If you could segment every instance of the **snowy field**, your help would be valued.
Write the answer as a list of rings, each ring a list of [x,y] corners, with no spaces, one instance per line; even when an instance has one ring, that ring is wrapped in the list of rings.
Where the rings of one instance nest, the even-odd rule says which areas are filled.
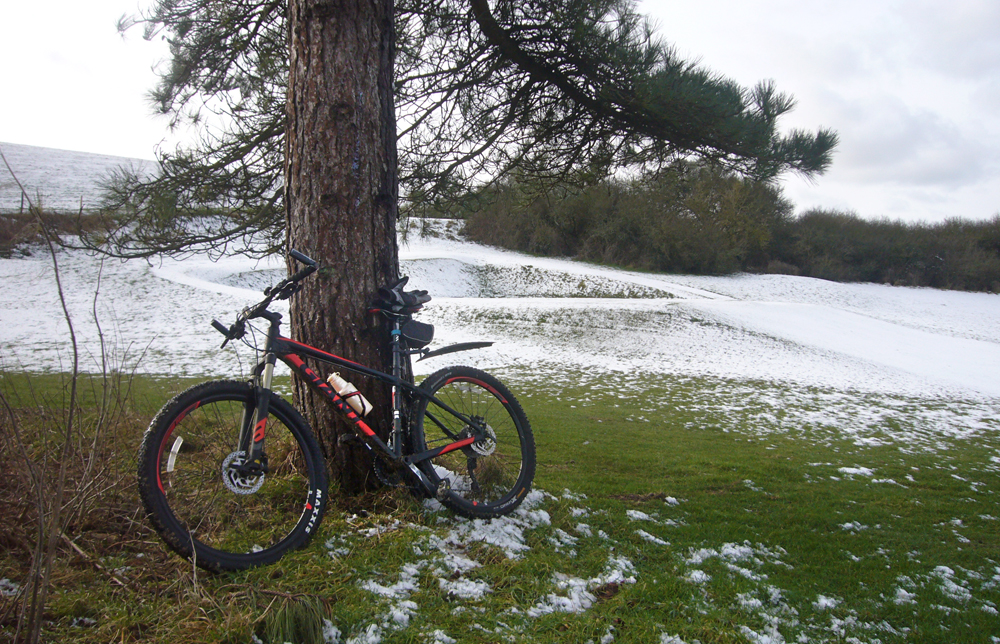
[[[30,198],[50,210],[74,212],[81,208],[87,210],[97,207],[101,196],[101,182],[120,167],[131,168],[144,173],[152,172],[157,164],[152,161],[89,153],[60,150],[0,142],[0,149]],[[20,189],[5,165],[0,162],[0,212],[19,212],[22,208],[27,211],[27,204],[22,204]]]
[[[437,326],[434,346],[476,339],[495,340],[492,348],[418,363],[427,372],[458,360],[498,372],[516,392],[582,390],[631,398],[644,406],[636,422],[670,412],[675,402],[644,395],[649,384],[684,387],[684,402],[700,417],[732,418],[732,427],[752,435],[791,434],[814,442],[852,440],[859,450],[886,444],[942,456],[942,469],[955,468],[946,458],[951,441],[982,436],[992,445],[1000,423],[1000,296],[861,284],[843,284],[790,276],[691,277],[619,271],[563,260],[528,257],[461,241],[451,223],[433,222],[427,235],[413,227],[401,243],[402,272],[435,296],[420,318]],[[666,497],[657,513],[620,509],[635,534],[607,535],[590,524],[602,520],[582,495],[567,490],[559,497],[536,489],[515,515],[486,524],[441,516],[441,532],[398,523],[351,523],[324,544],[333,560],[344,558],[375,534],[412,530],[414,560],[357,583],[382,603],[362,626],[328,623],[327,642],[374,643],[421,620],[420,577],[431,576],[458,610],[477,611],[490,586],[466,574],[480,565],[463,554],[471,542],[491,543],[515,562],[528,550],[527,535],[545,533],[555,552],[571,553],[593,542],[606,550],[606,568],[597,575],[569,569],[554,573],[547,591],[488,628],[499,639],[518,641],[532,619],[555,612],[582,613],[594,606],[596,588],[636,582],[640,566],[621,554],[629,538],[659,552],[685,523],[685,500]],[[218,352],[221,336],[208,325],[213,317],[228,323],[238,309],[259,299],[259,290],[284,273],[282,260],[256,262],[245,259],[104,263],[80,253],[64,252],[57,257],[87,368],[95,369],[100,345],[95,316],[116,359],[151,374],[207,377],[245,373],[254,361],[249,350]],[[1000,580],[992,562],[969,570],[949,561],[926,561],[921,575],[901,578],[879,607],[821,593],[795,604],[764,572],[788,567],[786,545],[762,542],[721,542],[676,549],[676,567],[685,582],[698,588],[726,575],[753,585],[732,609],[770,624],[766,629],[739,626],[748,642],[782,644],[782,633],[799,633],[799,641],[904,641],[909,627],[862,617],[929,598],[939,610],[998,613],[991,598]],[[0,351],[4,368],[43,372],[67,369],[70,354],[66,330],[54,288],[50,260],[41,251],[26,259],[0,259]],[[910,484],[886,479],[874,468],[845,463],[815,463],[815,480],[831,486]],[[963,546],[965,525],[957,518],[924,528]],[[989,491],[970,478],[969,507],[994,507]],[[570,503],[574,527],[556,528],[552,516],[556,504]],[[844,534],[881,529],[846,516],[836,519]],[[1000,467],[1000,453],[962,474],[973,477]],[[420,641],[456,642],[455,635],[428,628]],[[685,641],[665,630],[659,642],[681,644]],[[600,642],[615,641],[616,627],[609,625]],[[576,404],[590,405],[587,395],[576,393]],[[748,479],[747,490],[766,493]],[[706,593],[703,610],[714,609]],[[979,517],[995,521],[996,511]]]
[[[773,274],[703,277],[649,274],[621,271],[565,260],[530,257],[461,241],[450,225],[438,221],[427,230],[411,229],[401,243],[401,269],[414,287],[427,288],[434,297],[419,318],[436,326],[435,345],[481,339],[496,341],[492,348],[417,364],[428,373],[456,359],[499,372],[516,372],[519,380],[550,386],[607,382],[636,396],[650,378],[700,379],[704,405],[715,408],[760,406],[763,432],[797,426],[830,427],[865,438],[894,418],[905,419],[899,440],[933,441],[936,434],[961,435],[995,428],[1000,407],[1000,295],[843,283]],[[100,353],[99,330],[118,361],[147,373],[203,377],[243,374],[255,360],[249,349],[218,351],[221,337],[208,324],[213,317],[228,323],[240,308],[259,299],[261,288],[277,280],[284,269],[281,259],[258,262],[244,258],[103,262],[78,252],[59,253],[63,282],[84,354],[83,369],[96,370]],[[46,372],[68,368],[70,343],[54,289],[50,259],[39,251],[27,259],[0,259],[0,344],[4,367]],[[790,405],[800,410],[794,416],[771,413]]]
[[[437,325],[436,344],[486,338],[497,342],[494,348],[468,355],[487,368],[513,366],[543,371],[548,363],[588,370],[775,381],[799,387],[826,388],[895,395],[995,401],[1000,398],[1000,295],[843,283],[772,274],[704,277],[631,273],[560,259],[535,258],[465,242],[436,225],[434,236],[422,236],[416,228],[401,243],[401,273],[411,275],[411,286],[428,289],[434,298],[419,318]],[[67,252],[58,257],[76,329],[89,353],[98,353],[94,310],[105,335],[133,357],[142,354],[140,372],[205,376],[231,373],[238,363],[232,352],[218,353],[220,336],[208,325],[213,316],[228,323],[239,309],[259,298],[261,289],[282,275],[282,259],[259,262],[238,257],[213,262],[206,258],[102,263],[81,253]],[[7,365],[39,372],[65,369],[70,344],[53,285],[51,261],[38,251],[29,259],[0,259],[0,342]]]

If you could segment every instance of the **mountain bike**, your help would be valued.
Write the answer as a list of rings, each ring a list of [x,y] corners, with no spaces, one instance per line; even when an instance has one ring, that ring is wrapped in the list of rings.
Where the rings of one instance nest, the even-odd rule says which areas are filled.
[[[316,532],[328,504],[325,458],[307,422],[294,407],[271,390],[274,369],[278,360],[320,393],[345,416],[357,437],[373,456],[375,473],[385,484],[404,485],[468,518],[490,518],[512,513],[529,491],[535,470],[535,445],[529,422],[514,395],[496,378],[473,367],[453,366],[434,372],[418,386],[413,384],[411,358],[424,359],[492,345],[488,342],[466,342],[428,351],[435,327],[411,319],[430,298],[426,291],[403,291],[407,277],[381,289],[371,311],[389,320],[393,372],[388,374],[280,335],[281,314],[267,309],[273,301],[287,299],[300,289],[300,282],[318,269],[317,262],[293,249],[289,255],[305,267],[264,291],[264,300],[243,310],[230,327],[213,319],[212,326],[226,337],[221,347],[237,339],[260,351],[262,357],[247,381],[223,380],[201,383],[175,396],[155,416],[145,434],[139,452],[138,477],[140,495],[154,528],[173,550],[209,570],[236,570],[275,562],[291,549],[304,546]],[[371,405],[344,377],[325,379],[305,361],[310,360],[390,384],[392,425],[381,436],[363,420]],[[250,323],[254,320],[266,321],[266,332]],[[251,341],[263,333],[263,348]]]

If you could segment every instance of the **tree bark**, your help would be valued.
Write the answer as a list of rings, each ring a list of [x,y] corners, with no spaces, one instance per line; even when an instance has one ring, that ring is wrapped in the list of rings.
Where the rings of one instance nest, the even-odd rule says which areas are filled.
[[[397,194],[396,136],[392,84],[394,53],[393,0],[290,0],[288,10],[290,60],[286,139],[285,186],[288,245],[318,260],[323,269],[307,281],[291,303],[292,337],[385,372],[391,368],[391,354],[387,349],[388,331],[380,320],[372,321],[367,311],[377,288],[398,276],[398,251],[396,243]],[[299,381],[294,383],[295,399],[315,431],[326,453],[332,477],[346,494],[358,493],[369,484],[370,464],[363,447],[340,437],[354,434],[338,413],[318,394]],[[351,373],[344,373],[376,406],[365,421],[379,432],[391,427],[387,387]]]

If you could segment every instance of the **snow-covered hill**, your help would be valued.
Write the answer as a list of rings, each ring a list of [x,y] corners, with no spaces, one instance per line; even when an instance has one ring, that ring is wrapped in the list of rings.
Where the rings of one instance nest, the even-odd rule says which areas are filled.
[[[832,431],[874,441],[891,425],[896,439],[926,443],[942,436],[997,430],[1000,417],[1000,296],[864,284],[842,284],[801,277],[758,275],[699,277],[626,272],[566,260],[535,258],[464,242],[455,235],[453,223],[436,222],[426,237],[414,228],[401,243],[401,271],[435,296],[419,318],[436,326],[435,346],[477,339],[495,340],[493,347],[417,363],[420,374],[460,361],[515,377],[515,389],[587,386],[612,389],[642,399],[650,383],[682,383],[696,378],[694,404],[719,411],[755,409],[759,431]],[[228,323],[239,309],[260,299],[260,289],[284,273],[283,261],[230,258],[216,263],[202,257],[154,262],[102,262],[81,253],[62,252],[58,261],[87,369],[97,369],[101,341],[92,311],[96,310],[106,346],[141,372],[206,377],[246,373],[255,361],[249,349],[218,351],[221,336],[208,325],[213,317]],[[55,372],[69,367],[69,339],[54,287],[50,260],[42,252],[26,259],[0,259],[0,367]],[[670,412],[671,401],[648,399],[649,414]]]
[[[438,341],[497,340],[497,346],[476,356],[485,365],[560,363],[590,369],[741,378],[890,393],[1000,397],[1000,296],[864,284],[842,284],[802,277],[759,275],[700,277],[631,273],[566,260],[534,258],[463,242],[439,225],[431,237],[411,232],[401,246],[402,272],[410,274],[412,285],[430,290],[435,298],[422,317],[438,326]],[[216,373],[234,368],[215,354],[219,336],[207,325],[212,316],[226,321],[284,269],[280,260],[260,263],[238,257],[214,263],[205,258],[104,264],[79,253],[63,253],[59,258],[82,337],[94,341],[90,313],[100,274],[99,311],[105,334],[113,328],[119,343],[146,352],[141,369],[156,373]],[[1,344],[8,367],[18,360],[32,370],[57,370],[68,346],[54,295],[48,259],[38,253],[34,258],[0,260]]]
[[[46,209],[60,211],[90,210],[99,204],[102,182],[113,172],[122,166],[143,173],[153,172],[157,166],[154,161],[70,151],[7,143],[0,143],[0,149],[19,181],[33,201],[39,200]],[[7,167],[0,162],[0,212],[18,212],[22,206],[21,191]]]

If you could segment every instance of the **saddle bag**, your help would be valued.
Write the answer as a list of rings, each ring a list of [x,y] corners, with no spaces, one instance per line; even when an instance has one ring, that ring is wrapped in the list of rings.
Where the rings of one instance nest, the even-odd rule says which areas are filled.
[[[410,320],[401,326],[401,334],[406,340],[409,347],[418,349],[426,346],[432,341],[434,333],[434,326],[430,324],[419,322],[414,320]]]

